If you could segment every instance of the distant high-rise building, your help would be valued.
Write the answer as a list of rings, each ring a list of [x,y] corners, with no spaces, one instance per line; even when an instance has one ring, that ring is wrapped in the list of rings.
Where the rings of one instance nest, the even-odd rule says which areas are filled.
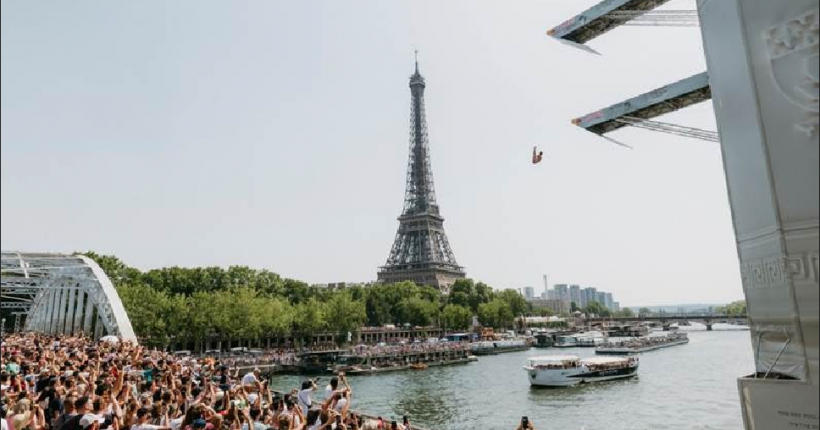
[[[535,288],[530,286],[528,286],[524,288],[524,295],[526,299],[531,300],[535,298]]]
[[[613,294],[609,292],[608,292],[606,293],[605,294],[605,301],[604,305],[610,310],[615,310],[614,299]]]
[[[596,301],[602,305],[602,306],[607,307],[606,304],[606,293],[601,291],[598,291],[596,295],[597,295],[597,297]]]
[[[556,284],[555,288],[557,299],[562,300],[569,302],[571,301],[569,286],[566,284]]]
[[[595,302],[612,311],[620,310],[619,304],[615,301],[613,293],[602,291],[592,287],[584,288],[577,284],[557,284],[552,288],[545,288],[545,292],[540,295],[540,300],[554,300],[563,301],[569,307],[573,302],[581,309],[587,307],[590,303]],[[533,293],[533,299],[528,296],[528,300],[537,299]]]
[[[530,302],[534,308],[546,308],[550,310],[557,315],[565,315],[569,314],[571,310],[569,305],[567,301],[554,299],[536,299]]]
[[[569,290],[570,297],[570,301],[574,303],[580,307],[584,307],[581,291],[580,285],[570,285]]]
[[[586,303],[586,305],[585,306],[590,304],[592,302],[597,301],[598,297],[597,296],[597,289],[595,288],[590,287],[583,289],[583,295],[585,299]]]
[[[614,302],[614,310],[615,312],[619,312],[621,311],[621,307],[620,302]]]

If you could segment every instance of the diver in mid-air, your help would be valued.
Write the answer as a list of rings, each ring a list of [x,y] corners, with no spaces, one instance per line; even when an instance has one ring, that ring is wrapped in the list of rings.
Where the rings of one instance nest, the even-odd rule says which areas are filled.
[[[538,151],[536,146],[533,147],[532,160],[532,164],[535,165],[541,162],[543,158],[543,151]]]

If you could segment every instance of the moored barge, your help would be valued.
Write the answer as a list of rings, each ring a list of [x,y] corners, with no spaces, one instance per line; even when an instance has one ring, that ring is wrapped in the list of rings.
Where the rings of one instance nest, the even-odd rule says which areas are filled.
[[[672,332],[665,336],[651,336],[625,341],[610,343],[596,347],[596,354],[603,355],[628,355],[644,353],[661,349],[688,344],[690,341],[686,332]]]

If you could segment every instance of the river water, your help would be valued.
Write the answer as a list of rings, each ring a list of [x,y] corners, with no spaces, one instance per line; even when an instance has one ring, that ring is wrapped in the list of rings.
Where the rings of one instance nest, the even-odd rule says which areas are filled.
[[[580,348],[567,350],[541,349],[484,357],[474,364],[349,378],[354,394],[354,408],[370,414],[400,418],[407,414],[414,423],[432,430],[515,429],[522,416],[528,416],[538,430],[707,430],[739,430],[743,428],[736,381],[738,377],[753,373],[753,354],[749,332],[725,331],[691,331],[690,344],[642,354],[638,378],[564,389],[531,389],[523,367],[530,356],[574,354],[581,356],[594,355],[594,350]],[[294,389],[301,379],[292,375],[272,379],[272,387],[279,389]]]

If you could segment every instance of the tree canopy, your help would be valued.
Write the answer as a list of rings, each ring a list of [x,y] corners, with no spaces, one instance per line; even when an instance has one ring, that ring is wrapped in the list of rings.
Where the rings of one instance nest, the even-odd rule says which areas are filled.
[[[745,301],[738,301],[729,304],[725,306],[716,308],[714,313],[721,315],[725,315],[734,317],[747,316],[747,306]]]
[[[404,282],[333,289],[312,285],[265,270],[256,270],[245,266],[190,268],[172,267],[142,271],[127,265],[116,257],[87,252],[83,254],[95,260],[109,276],[117,289],[137,334],[149,344],[165,346],[172,342],[200,342],[207,339],[257,340],[266,337],[292,335],[297,339],[308,340],[320,333],[334,334],[340,342],[346,341],[348,333],[357,334],[363,326],[408,325],[420,327],[441,326],[451,330],[465,330],[471,327],[473,316],[478,316],[483,325],[496,328],[512,327],[514,319],[531,311],[525,299],[515,290],[495,291],[488,285],[468,279],[456,280],[449,295],[444,295],[436,288]]]

